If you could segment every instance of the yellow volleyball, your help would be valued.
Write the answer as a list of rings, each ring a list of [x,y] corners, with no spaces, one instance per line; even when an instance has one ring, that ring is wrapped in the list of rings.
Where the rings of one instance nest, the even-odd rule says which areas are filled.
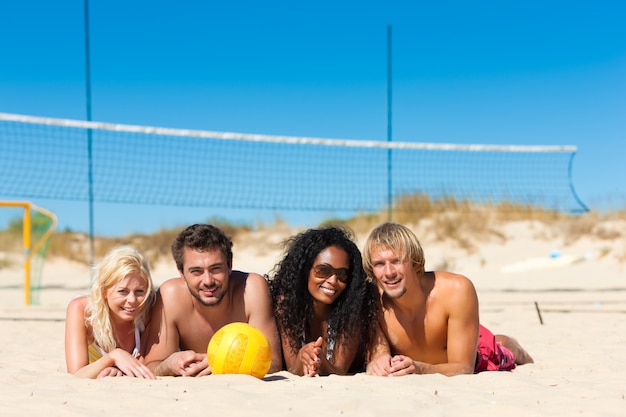
[[[224,326],[215,333],[208,344],[207,350],[208,362],[214,374],[246,374],[262,379],[266,374],[270,367],[272,359],[271,347],[267,338],[260,330],[253,326],[242,322],[235,322]]]

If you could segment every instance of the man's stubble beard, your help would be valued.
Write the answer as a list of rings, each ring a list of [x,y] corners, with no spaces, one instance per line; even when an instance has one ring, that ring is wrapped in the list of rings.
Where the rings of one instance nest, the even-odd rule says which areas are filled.
[[[224,297],[226,293],[226,291],[221,292],[221,294],[214,300],[210,302],[205,301],[201,296],[199,292],[191,288],[191,287],[185,277],[184,279],[190,293],[194,298],[204,306],[209,307],[215,306],[219,304],[222,300]]]

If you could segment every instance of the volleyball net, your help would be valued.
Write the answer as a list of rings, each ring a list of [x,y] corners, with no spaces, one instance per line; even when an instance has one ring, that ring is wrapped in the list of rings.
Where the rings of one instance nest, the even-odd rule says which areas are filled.
[[[571,179],[572,162],[577,150],[575,146],[526,146],[466,145],[293,137],[165,128],[73,120],[0,113],[0,172],[3,179],[0,183],[0,198],[49,199],[198,207],[317,211],[370,212],[394,209],[394,201],[403,196],[419,193],[433,198],[448,197],[470,200],[478,203],[503,201],[569,212],[588,210],[576,194]]]

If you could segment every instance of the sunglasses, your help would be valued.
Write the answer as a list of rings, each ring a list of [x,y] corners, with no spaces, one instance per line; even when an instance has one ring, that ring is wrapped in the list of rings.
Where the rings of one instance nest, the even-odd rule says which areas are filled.
[[[348,282],[349,278],[349,269],[345,268],[334,268],[329,265],[323,264],[313,266],[314,276],[323,279],[328,279],[334,274],[338,280],[344,284]]]

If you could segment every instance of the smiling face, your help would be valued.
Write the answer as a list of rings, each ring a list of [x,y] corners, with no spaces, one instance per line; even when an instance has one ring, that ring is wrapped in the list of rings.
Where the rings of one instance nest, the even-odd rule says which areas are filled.
[[[218,305],[228,290],[229,279],[231,271],[231,266],[226,257],[219,249],[211,249],[204,251],[200,251],[186,247],[184,250],[184,256],[183,271],[180,271],[182,276],[185,280],[192,296],[205,306],[209,306]]]
[[[145,307],[144,300],[147,295],[148,286],[145,280],[137,273],[132,273],[127,275],[118,283],[108,288],[105,292],[106,301],[111,313],[112,320],[117,321],[133,321],[142,312]]]
[[[410,261],[401,259],[399,255],[391,249],[381,246],[375,246],[370,249],[370,254],[373,274],[377,281],[379,288],[390,298],[395,299],[399,298],[407,292],[407,285],[416,280],[416,272]]]
[[[309,272],[308,283],[308,289],[315,302],[318,302],[325,305],[330,305],[337,299],[344,290],[348,284],[336,276],[345,274],[349,277],[349,272],[350,264],[348,255],[344,250],[334,246],[331,246],[324,249],[317,255]],[[332,274],[326,277],[320,277],[319,271],[325,269]],[[322,268],[317,268],[318,272],[316,273],[316,266],[322,266]]]

